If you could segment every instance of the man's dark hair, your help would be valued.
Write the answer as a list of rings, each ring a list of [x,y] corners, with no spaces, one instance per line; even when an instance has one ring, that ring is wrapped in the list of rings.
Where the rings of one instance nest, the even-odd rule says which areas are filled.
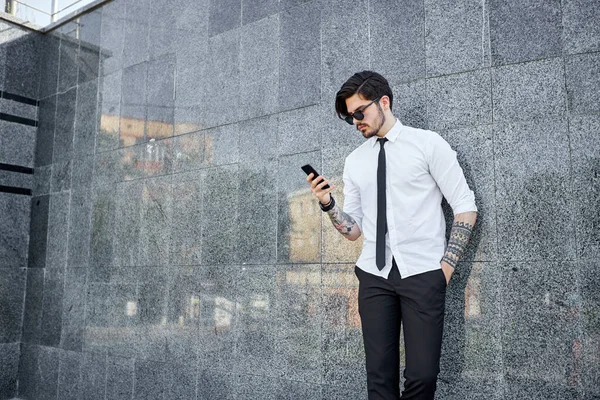
[[[372,71],[363,71],[355,74],[346,81],[336,95],[336,99],[335,106],[338,117],[342,118],[348,116],[348,112],[346,104],[346,99],[357,93],[366,100],[373,100],[384,96],[388,96],[390,101],[390,110],[392,109],[393,99],[393,95],[388,82],[382,75]]]

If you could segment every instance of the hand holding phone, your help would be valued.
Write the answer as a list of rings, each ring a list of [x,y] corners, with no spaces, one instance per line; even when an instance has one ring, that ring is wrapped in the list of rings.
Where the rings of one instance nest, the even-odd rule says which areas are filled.
[[[311,174],[313,174],[312,178],[306,180],[311,182],[311,189],[313,193],[318,199],[322,204],[327,204],[330,202],[331,198],[329,194],[334,187],[331,187],[327,182],[309,163],[301,167],[304,172],[310,177]],[[320,181],[316,181],[317,177],[321,177]],[[324,183],[326,183],[323,186],[319,186]]]

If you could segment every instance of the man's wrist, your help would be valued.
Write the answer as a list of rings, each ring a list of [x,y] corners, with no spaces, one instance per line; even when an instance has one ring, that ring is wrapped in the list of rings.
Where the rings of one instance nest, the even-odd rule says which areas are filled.
[[[325,204],[324,204],[319,201],[319,205],[322,211],[326,212],[332,209],[335,205],[335,201],[333,197],[333,196],[330,195],[330,199],[329,203]]]
[[[453,269],[457,268],[456,267],[456,262],[452,259],[446,256],[444,256],[441,261],[440,263],[443,264],[445,264]]]

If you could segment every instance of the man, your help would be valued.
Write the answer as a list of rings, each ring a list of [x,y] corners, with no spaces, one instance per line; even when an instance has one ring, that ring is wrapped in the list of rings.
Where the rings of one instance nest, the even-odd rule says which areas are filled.
[[[321,176],[308,175],[307,179],[323,211],[328,213],[335,228],[352,242],[364,234],[363,248],[355,269],[359,282],[358,302],[364,340],[369,400],[392,399],[434,399],[441,350],[446,286],[470,238],[477,215],[473,192],[469,189],[455,153],[444,139],[436,133],[402,125],[392,114],[393,95],[386,79],[375,72],[363,71],[349,78],[336,95],[336,111],[339,117],[356,127],[367,140],[346,158],[343,175],[344,189],[344,207],[342,211],[331,194],[335,187],[323,189],[329,182]],[[400,398],[399,377],[399,340],[401,322],[404,330],[406,363],[404,389]],[[445,235],[445,221],[441,206],[443,195],[454,211],[454,221],[447,246]]]

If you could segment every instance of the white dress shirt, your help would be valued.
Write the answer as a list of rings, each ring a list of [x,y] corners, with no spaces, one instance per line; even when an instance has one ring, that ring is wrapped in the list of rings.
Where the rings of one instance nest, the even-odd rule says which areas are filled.
[[[356,149],[346,158],[343,177],[345,197],[343,211],[355,219],[364,235],[363,249],[356,265],[364,271],[387,279],[392,267],[392,256],[398,266],[402,278],[441,268],[440,263],[446,249],[445,220],[441,206],[442,196],[446,199],[455,214],[477,211],[473,193],[466,182],[462,169],[458,163],[456,153],[442,137],[435,132],[404,126],[398,120],[385,137],[390,141],[385,143],[386,161],[386,195],[388,232],[386,236],[386,266],[380,271],[376,265],[377,183],[377,169],[380,147],[376,137],[372,137]]]

